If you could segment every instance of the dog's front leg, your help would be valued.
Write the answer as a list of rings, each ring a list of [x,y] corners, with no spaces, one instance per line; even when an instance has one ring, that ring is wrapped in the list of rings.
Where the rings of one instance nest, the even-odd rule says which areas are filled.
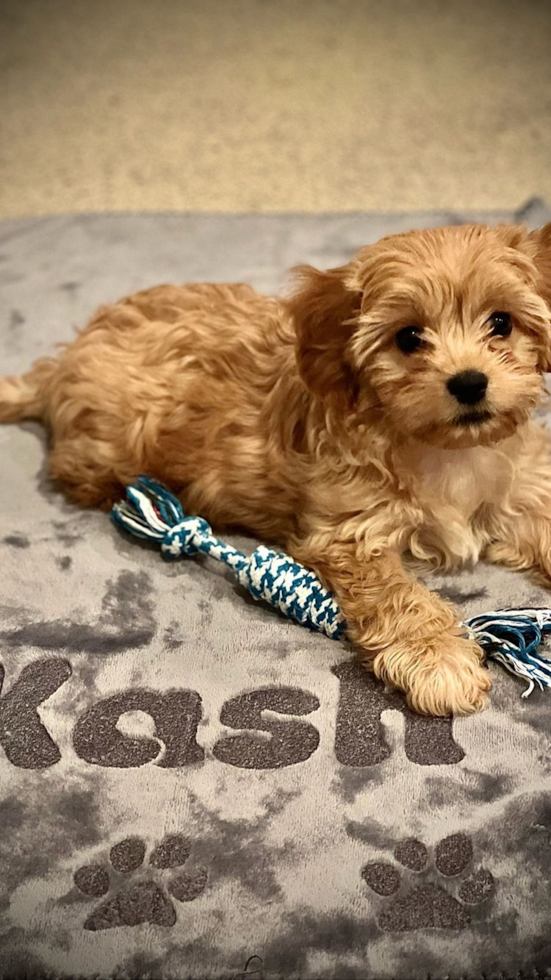
[[[316,570],[334,592],[347,621],[349,637],[358,648],[360,659],[384,681],[405,692],[409,706],[416,712],[433,715],[467,714],[483,708],[491,684],[488,673],[481,664],[482,652],[478,645],[465,637],[451,607],[413,578],[404,568],[398,554],[391,552],[363,557],[356,543],[336,543],[324,549],[323,555],[315,554],[310,546],[293,550],[296,557]]]
[[[538,440],[534,439],[533,451],[518,462],[514,482],[506,502],[506,507],[494,507],[487,512],[486,529],[490,542],[484,554],[486,560],[518,570],[531,570],[549,586],[551,582],[551,448],[548,433],[537,432]]]
[[[536,573],[536,577],[549,587],[551,583],[551,500],[543,513],[538,512],[538,508],[516,515],[514,519],[504,519],[500,522],[494,522],[493,540],[485,552],[485,556],[489,561],[518,570],[527,569]]]

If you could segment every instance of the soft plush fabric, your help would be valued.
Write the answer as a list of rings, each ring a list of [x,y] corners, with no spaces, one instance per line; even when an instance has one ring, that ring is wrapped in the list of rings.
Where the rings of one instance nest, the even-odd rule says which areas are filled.
[[[551,692],[521,697],[524,685],[493,664],[494,691],[488,711],[459,721],[421,719],[354,664],[348,646],[311,633],[248,599],[224,570],[205,559],[166,564],[156,551],[120,535],[104,514],[78,511],[50,489],[44,467],[45,438],[37,425],[0,428],[0,658],[4,675],[0,705],[0,977],[157,978],[161,980],[440,980],[548,977],[551,961],[549,876],[551,869],[550,741]],[[0,226],[1,371],[16,373],[84,323],[97,304],[161,281],[242,279],[267,292],[279,287],[285,269],[301,260],[327,267],[343,262],[357,246],[406,227],[464,221],[463,214],[379,216],[81,216],[12,221]],[[547,605],[551,595],[522,576],[482,564],[473,572],[424,578],[468,614],[507,605]],[[537,200],[516,216],[536,226],[551,215]]]

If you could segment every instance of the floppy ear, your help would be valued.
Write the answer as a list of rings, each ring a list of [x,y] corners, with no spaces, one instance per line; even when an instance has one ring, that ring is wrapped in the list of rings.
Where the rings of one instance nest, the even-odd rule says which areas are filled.
[[[530,233],[529,240],[533,250],[533,260],[539,274],[538,291],[551,312],[551,222],[540,229]],[[547,372],[551,371],[551,317],[550,319],[547,349],[542,357],[542,368]]]
[[[529,232],[524,225],[496,226],[506,244],[516,252],[520,270],[524,272],[532,288],[536,290],[539,298],[536,321],[538,325],[534,330],[538,337],[539,347],[538,367],[545,372],[551,371],[551,222],[542,228]],[[530,264],[528,269],[524,266],[527,258]]]
[[[551,309],[551,222],[540,229],[531,233],[529,237],[536,249],[534,259],[535,264],[541,276],[540,285],[539,289],[540,293]]]
[[[355,327],[361,304],[361,293],[346,284],[346,277],[351,274],[348,266],[321,272],[310,266],[302,266],[295,270],[298,281],[298,289],[290,301],[290,308],[294,319],[297,338],[297,363],[303,380],[310,391],[325,398],[332,397],[344,407],[352,405],[356,396],[356,385],[352,369],[346,359],[346,347]]]

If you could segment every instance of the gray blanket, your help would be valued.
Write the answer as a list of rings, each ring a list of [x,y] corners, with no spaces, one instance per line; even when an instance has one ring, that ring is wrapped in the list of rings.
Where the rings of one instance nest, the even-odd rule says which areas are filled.
[[[456,721],[420,719],[354,664],[348,647],[313,634],[244,597],[225,573],[206,560],[164,564],[156,552],[121,537],[102,513],[80,512],[51,490],[45,477],[45,435],[31,424],[0,428],[1,693],[0,704],[0,977],[101,977],[215,980],[422,980],[547,977],[551,961],[549,876],[551,868],[550,692],[522,699],[523,685],[494,664],[492,705],[480,715]],[[285,269],[301,260],[327,267],[344,261],[356,247],[397,229],[465,221],[464,214],[385,216],[80,216],[11,221],[0,226],[1,373],[17,372],[82,326],[97,305],[160,281],[242,280],[266,292],[279,288]],[[520,575],[482,565],[473,572],[425,579],[467,614],[508,605],[546,605],[550,596]],[[536,200],[516,216],[536,226],[551,216]]]

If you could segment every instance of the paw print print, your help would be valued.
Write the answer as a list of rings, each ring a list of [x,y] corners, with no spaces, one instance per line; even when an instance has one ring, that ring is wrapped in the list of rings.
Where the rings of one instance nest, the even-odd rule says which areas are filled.
[[[390,862],[371,862],[365,865],[361,873],[363,878],[371,890],[383,898],[394,896],[377,918],[382,930],[403,932],[426,928],[463,929],[471,922],[467,906],[475,907],[485,901],[493,894],[495,887],[493,876],[488,870],[482,868],[461,879],[456,898],[447,889],[427,879],[423,873],[427,869],[429,854],[424,844],[417,839],[409,839],[398,843],[394,850],[394,859],[408,872],[418,875],[421,879],[418,883],[402,885],[402,872]],[[441,840],[436,846],[434,863],[438,872],[447,879],[453,879],[465,872],[473,859],[473,847],[469,837],[459,833]]]
[[[145,923],[163,926],[174,926],[176,919],[175,907],[167,892],[180,903],[195,900],[203,891],[207,882],[207,873],[202,867],[187,872],[180,870],[191,855],[191,842],[180,834],[166,836],[154,849],[150,855],[148,865],[158,873],[169,869],[173,871],[166,884],[151,877],[150,870],[145,877],[143,870],[147,844],[140,838],[127,838],[114,845],[111,849],[109,859],[112,871],[98,864],[86,865],[77,869],[73,878],[76,888],[89,898],[99,898],[111,891],[112,895],[94,909],[83,924],[85,929],[95,931],[122,926],[134,926]],[[139,880],[131,881],[129,876],[139,874]]]

